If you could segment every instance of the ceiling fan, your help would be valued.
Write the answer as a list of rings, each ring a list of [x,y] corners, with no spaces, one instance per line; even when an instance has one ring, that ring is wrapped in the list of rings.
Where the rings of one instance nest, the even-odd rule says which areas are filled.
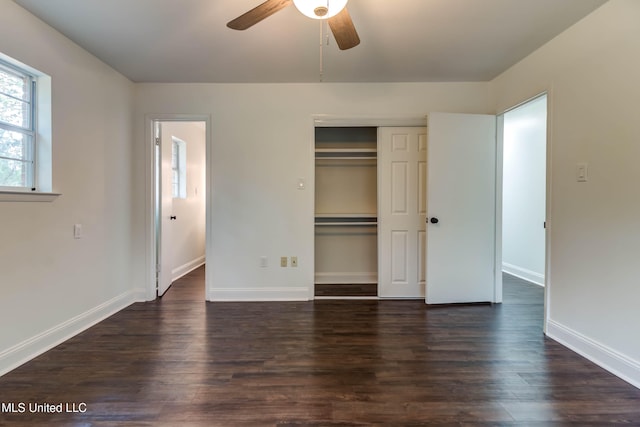
[[[350,15],[346,8],[346,4],[348,0],[266,0],[261,4],[227,23],[227,27],[237,30],[245,30],[293,3],[300,12],[309,17],[314,19],[327,20],[339,48],[342,50],[353,48],[359,44],[360,40]]]

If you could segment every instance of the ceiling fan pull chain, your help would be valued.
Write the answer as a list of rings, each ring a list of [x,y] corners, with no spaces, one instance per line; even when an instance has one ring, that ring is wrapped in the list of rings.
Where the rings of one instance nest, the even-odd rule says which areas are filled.
[[[320,33],[319,54],[319,81],[322,82],[323,80],[323,21],[320,21]]]

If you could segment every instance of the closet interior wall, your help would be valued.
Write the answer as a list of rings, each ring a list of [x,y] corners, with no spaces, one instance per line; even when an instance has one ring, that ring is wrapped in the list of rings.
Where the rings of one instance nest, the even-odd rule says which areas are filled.
[[[315,132],[315,273],[316,295],[319,285],[336,285],[333,292],[340,294],[341,289],[346,291],[348,285],[359,285],[374,284],[372,297],[377,295],[376,291],[378,264],[377,231],[377,127],[316,127]]]

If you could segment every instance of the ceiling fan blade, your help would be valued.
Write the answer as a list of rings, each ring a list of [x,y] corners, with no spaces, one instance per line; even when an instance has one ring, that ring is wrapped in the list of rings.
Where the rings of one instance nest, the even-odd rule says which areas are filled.
[[[268,0],[231,21],[227,23],[227,27],[237,30],[244,30],[256,24],[282,9],[292,4],[292,0]]]
[[[346,6],[341,12],[328,20],[329,25],[340,50],[344,50],[352,48],[356,46],[360,43],[360,40],[352,20]]]

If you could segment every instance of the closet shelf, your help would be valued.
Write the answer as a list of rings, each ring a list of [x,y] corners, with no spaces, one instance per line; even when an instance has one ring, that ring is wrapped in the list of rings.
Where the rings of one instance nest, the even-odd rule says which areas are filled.
[[[377,148],[318,148],[314,150],[318,154],[331,154],[335,153],[335,154],[358,153],[377,153]]]
[[[366,226],[377,225],[377,218],[376,214],[319,214],[315,216],[315,226]]]
[[[325,157],[316,157],[316,161],[338,160],[375,160],[378,158],[374,156],[327,156]]]
[[[315,217],[316,219],[321,218],[371,218],[375,219],[378,215],[375,213],[316,213]]]
[[[340,222],[328,221],[326,222],[315,222],[316,227],[317,226],[368,226],[377,225],[377,221],[372,221],[362,222],[358,221],[348,222]]]
[[[377,150],[374,148],[347,148],[343,149],[337,148],[319,148],[315,150],[316,156],[316,160],[377,160]]]

